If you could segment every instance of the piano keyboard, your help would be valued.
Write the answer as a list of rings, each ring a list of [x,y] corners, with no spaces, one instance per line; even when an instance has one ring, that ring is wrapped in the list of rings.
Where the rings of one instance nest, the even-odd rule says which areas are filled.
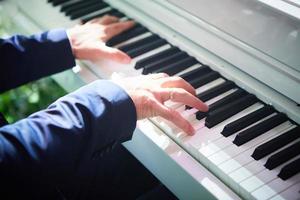
[[[188,107],[170,102],[166,103],[171,107],[177,110],[192,123],[197,133],[193,136],[188,136],[176,127],[160,117],[152,118],[152,122],[214,174],[217,176],[243,198],[248,199],[270,199],[274,200],[287,199],[300,199],[300,126],[291,120],[283,113],[278,112],[271,105],[267,105],[252,94],[241,88],[232,81],[222,76],[207,65],[198,60],[141,24],[137,23],[133,28],[109,40],[106,45],[118,48],[125,52],[133,58],[133,62],[128,65],[119,65],[108,61],[89,64],[94,72],[102,77],[99,65],[109,65],[110,70],[106,78],[110,76],[113,71],[121,71],[126,75],[133,75],[165,72],[170,75],[179,76],[189,82],[196,90],[198,98],[207,103],[210,108],[209,112],[204,113]],[[64,21],[70,21],[65,24],[74,24],[80,21],[85,22],[94,18],[103,16],[107,14],[116,16],[125,20],[130,18],[107,3],[100,0],[47,0],[54,10],[58,10]]]

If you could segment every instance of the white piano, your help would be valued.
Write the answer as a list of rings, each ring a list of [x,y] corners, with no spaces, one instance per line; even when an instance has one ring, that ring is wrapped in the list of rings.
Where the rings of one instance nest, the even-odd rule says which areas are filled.
[[[108,79],[114,76],[127,76],[159,72],[163,72],[182,77],[191,83],[196,89],[198,97],[210,105],[210,113],[202,113],[171,102],[169,105],[178,110],[193,124],[198,132],[193,136],[187,136],[172,124],[160,118],[156,118],[139,121],[132,140],[124,143],[125,147],[180,199],[270,199],[274,200],[289,199],[300,199],[300,23],[300,2],[296,0],[159,0],[48,0],[11,0],[1,2],[1,12],[12,19],[13,23],[9,25],[12,31],[29,34],[59,27],[69,27],[82,21],[106,14],[116,15],[123,20],[131,18],[139,23],[136,27],[110,40],[107,44],[122,49],[134,58],[130,65],[122,65],[104,60],[95,63],[81,62],[71,70],[55,75],[54,79],[68,91],[99,78]]]

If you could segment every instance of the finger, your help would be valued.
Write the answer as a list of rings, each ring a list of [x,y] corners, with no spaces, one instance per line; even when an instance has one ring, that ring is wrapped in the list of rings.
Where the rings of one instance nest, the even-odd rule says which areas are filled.
[[[195,96],[181,88],[166,88],[159,91],[158,92],[164,102],[168,100],[171,100],[175,102],[182,103],[189,106],[197,109],[204,112],[207,112],[209,108],[208,107],[207,105]]]
[[[105,31],[106,31],[107,36],[109,40],[112,37],[117,35],[130,28],[134,26],[135,23],[132,21],[123,21],[125,22],[120,22],[108,25]]]
[[[164,78],[169,77],[169,75],[165,73],[154,73],[156,74],[152,74],[146,75],[147,77],[154,80]]]
[[[119,21],[119,18],[118,18],[114,16],[108,15],[103,16],[105,17],[100,18],[99,23],[103,25],[107,25],[115,23]]]
[[[173,76],[174,77],[170,77],[163,79],[162,78],[162,82],[161,87],[170,88],[182,88],[189,92],[190,93],[194,95],[196,95],[196,92],[194,88],[186,81],[182,78],[181,77]]]
[[[104,16],[99,18],[95,18],[85,23],[90,24],[96,23],[98,24],[107,25],[118,22],[120,20],[117,17],[108,15],[106,15]]]
[[[131,58],[128,55],[121,51],[115,48],[110,47],[102,45],[98,47],[98,53],[97,57],[106,59],[111,60],[122,63],[127,64],[131,62]]]
[[[190,135],[193,135],[195,131],[195,130],[189,122],[179,113],[175,110],[169,108],[165,106],[158,102],[154,105],[153,109],[155,109],[158,115],[173,123],[174,124],[185,132]]]

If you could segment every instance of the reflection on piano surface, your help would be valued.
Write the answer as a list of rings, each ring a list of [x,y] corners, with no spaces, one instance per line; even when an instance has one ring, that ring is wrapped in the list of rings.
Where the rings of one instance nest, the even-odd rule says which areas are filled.
[[[133,62],[129,65],[119,65],[106,61],[100,61],[96,63],[85,63],[94,76],[108,79],[114,71],[121,72],[125,75],[145,74],[163,72],[181,77],[187,81],[196,88],[197,96],[209,105],[210,109],[207,114],[185,106],[169,102],[169,106],[181,112],[193,125],[198,132],[193,136],[187,136],[177,128],[161,118],[154,118],[150,121],[161,130],[200,163],[216,176],[236,194],[242,198],[249,199],[300,199],[300,145],[299,108],[297,99],[290,99],[286,101],[284,96],[282,101],[288,105],[283,106],[277,102],[262,101],[273,97],[268,97],[269,91],[262,98],[262,92],[271,90],[263,89],[259,92],[255,93],[259,88],[249,89],[246,83],[242,84],[241,77],[235,77],[223,71],[222,66],[210,65],[208,61],[200,59],[206,55],[196,55],[195,51],[189,50],[188,44],[181,41],[179,36],[173,36],[171,31],[161,34],[164,30],[159,31],[160,27],[156,27],[143,22],[147,19],[137,18],[139,22],[131,29],[109,40],[107,45],[119,48],[133,58]],[[26,2],[16,1],[20,10],[31,18],[41,27],[45,29],[62,26],[68,26],[108,14],[116,16],[124,20],[128,19],[127,15],[123,13],[121,9],[135,19],[134,13],[126,12],[126,7],[136,3],[140,5],[144,4],[131,1],[109,1],[105,2],[100,0],[50,0],[46,1],[33,0]],[[239,198],[230,192],[227,196],[211,195],[218,198],[231,199]],[[30,11],[26,9],[24,4],[36,5],[41,10]],[[145,5],[151,4],[160,5],[156,1],[148,1]],[[178,197],[182,197],[180,192],[173,191]],[[168,4],[164,2],[159,6],[163,7]],[[157,19],[161,16],[149,16]],[[48,13],[42,16],[43,11]],[[294,113],[288,113],[291,109]],[[299,98],[299,87],[297,95]],[[195,198],[191,193],[191,198]],[[282,112],[278,111],[277,106]]]

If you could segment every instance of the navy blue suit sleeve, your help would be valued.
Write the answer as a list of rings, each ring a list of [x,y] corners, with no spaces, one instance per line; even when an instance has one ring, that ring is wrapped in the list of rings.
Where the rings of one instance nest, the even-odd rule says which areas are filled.
[[[65,30],[57,29],[58,30],[53,30],[39,34],[34,35],[29,37],[17,35],[7,39],[0,39],[0,93],[7,90],[14,88],[23,84],[64,70],[73,67],[75,63],[70,44]]]
[[[137,119],[135,107],[131,99],[123,89],[109,81],[98,80],[82,88],[59,99],[47,108],[13,124],[0,128],[0,174],[10,178],[17,177],[24,180],[31,181],[37,180],[42,181],[56,182],[74,174],[82,163],[95,159],[102,150],[115,143],[122,142],[130,139],[135,128]],[[92,169],[84,168],[86,173]]]

